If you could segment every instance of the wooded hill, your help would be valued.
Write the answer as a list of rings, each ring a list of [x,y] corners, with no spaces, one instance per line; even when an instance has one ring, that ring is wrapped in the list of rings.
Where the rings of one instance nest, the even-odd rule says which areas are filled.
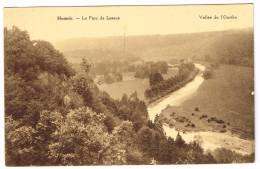
[[[95,60],[126,58],[137,57],[147,60],[164,60],[176,58],[179,59],[189,58],[208,61],[220,61],[223,63],[244,65],[251,66],[253,65],[253,31],[252,27],[247,29],[220,31],[183,34],[161,35],[129,36],[123,37],[124,36],[97,38],[78,38],[61,41],[54,44],[56,48],[62,51],[67,59],[72,62],[80,62],[81,57],[88,57]]]

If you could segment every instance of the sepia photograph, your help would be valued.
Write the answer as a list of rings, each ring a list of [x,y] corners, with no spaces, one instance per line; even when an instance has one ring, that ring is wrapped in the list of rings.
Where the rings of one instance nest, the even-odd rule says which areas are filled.
[[[255,107],[254,64],[254,3],[243,4],[145,5],[122,6],[118,5],[96,6],[5,7],[3,16],[4,76],[4,126],[5,166],[67,166],[118,165],[161,165],[255,163]]]

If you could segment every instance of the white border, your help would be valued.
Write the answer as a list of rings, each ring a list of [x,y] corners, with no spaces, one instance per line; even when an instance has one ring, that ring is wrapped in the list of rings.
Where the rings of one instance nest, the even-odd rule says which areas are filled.
[[[171,5],[194,4],[218,4],[241,3],[254,3],[254,21],[255,53],[255,140],[256,146],[255,163],[249,164],[229,164],[207,165],[170,165],[153,166],[149,165],[131,166],[86,166],[78,167],[81,168],[93,168],[91,167],[100,168],[106,167],[117,168],[121,167],[128,168],[136,167],[139,168],[164,168],[173,167],[178,169],[189,168],[200,169],[213,168],[220,168],[220,167],[224,169],[229,168],[233,169],[248,168],[252,169],[260,168],[259,143],[259,130],[260,126],[259,121],[259,94],[258,86],[260,86],[260,78],[259,80],[260,67],[259,48],[259,22],[255,22],[259,19],[260,8],[257,0],[244,1],[246,0],[199,0],[195,1],[189,0],[149,0],[149,3],[145,0],[87,0],[89,1],[83,0],[46,0],[42,1],[30,0],[6,0],[4,3],[3,0],[0,3],[0,43],[0,69],[1,67],[0,76],[0,113],[1,111],[0,120],[0,168],[5,168],[4,155],[5,155],[4,148],[4,87],[4,83],[3,44],[3,7],[17,7],[40,6],[88,6],[111,5]],[[76,167],[66,167],[69,168],[78,168]],[[48,167],[50,169],[57,167]],[[13,168],[12,166],[7,168]],[[36,168],[35,166],[30,168]],[[46,167],[40,167],[43,168],[48,168]]]

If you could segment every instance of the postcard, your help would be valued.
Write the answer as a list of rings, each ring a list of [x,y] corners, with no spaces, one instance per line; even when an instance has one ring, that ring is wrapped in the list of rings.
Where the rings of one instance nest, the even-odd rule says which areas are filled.
[[[196,5],[98,6],[50,7],[4,7],[4,69],[5,131],[5,166],[65,166],[116,165],[209,164],[238,163],[251,163],[255,162],[254,99],[254,45],[253,4],[204,4]]]

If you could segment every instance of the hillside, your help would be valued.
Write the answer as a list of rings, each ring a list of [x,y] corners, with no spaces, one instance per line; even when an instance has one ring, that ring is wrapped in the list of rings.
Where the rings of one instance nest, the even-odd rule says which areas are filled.
[[[184,34],[162,35],[132,36],[127,36],[124,38],[123,36],[98,38],[80,38],[70,39],[58,42],[54,45],[60,50],[61,50],[69,61],[74,63],[80,61],[82,57],[95,58],[93,61],[107,59],[116,59],[124,57],[130,58],[135,56],[145,60],[166,60],[176,58],[180,59],[187,58],[191,58],[200,60],[215,61],[221,61],[222,63],[226,63],[244,65],[253,65],[253,30],[250,28],[247,29],[239,30],[233,30],[210,32]]]

